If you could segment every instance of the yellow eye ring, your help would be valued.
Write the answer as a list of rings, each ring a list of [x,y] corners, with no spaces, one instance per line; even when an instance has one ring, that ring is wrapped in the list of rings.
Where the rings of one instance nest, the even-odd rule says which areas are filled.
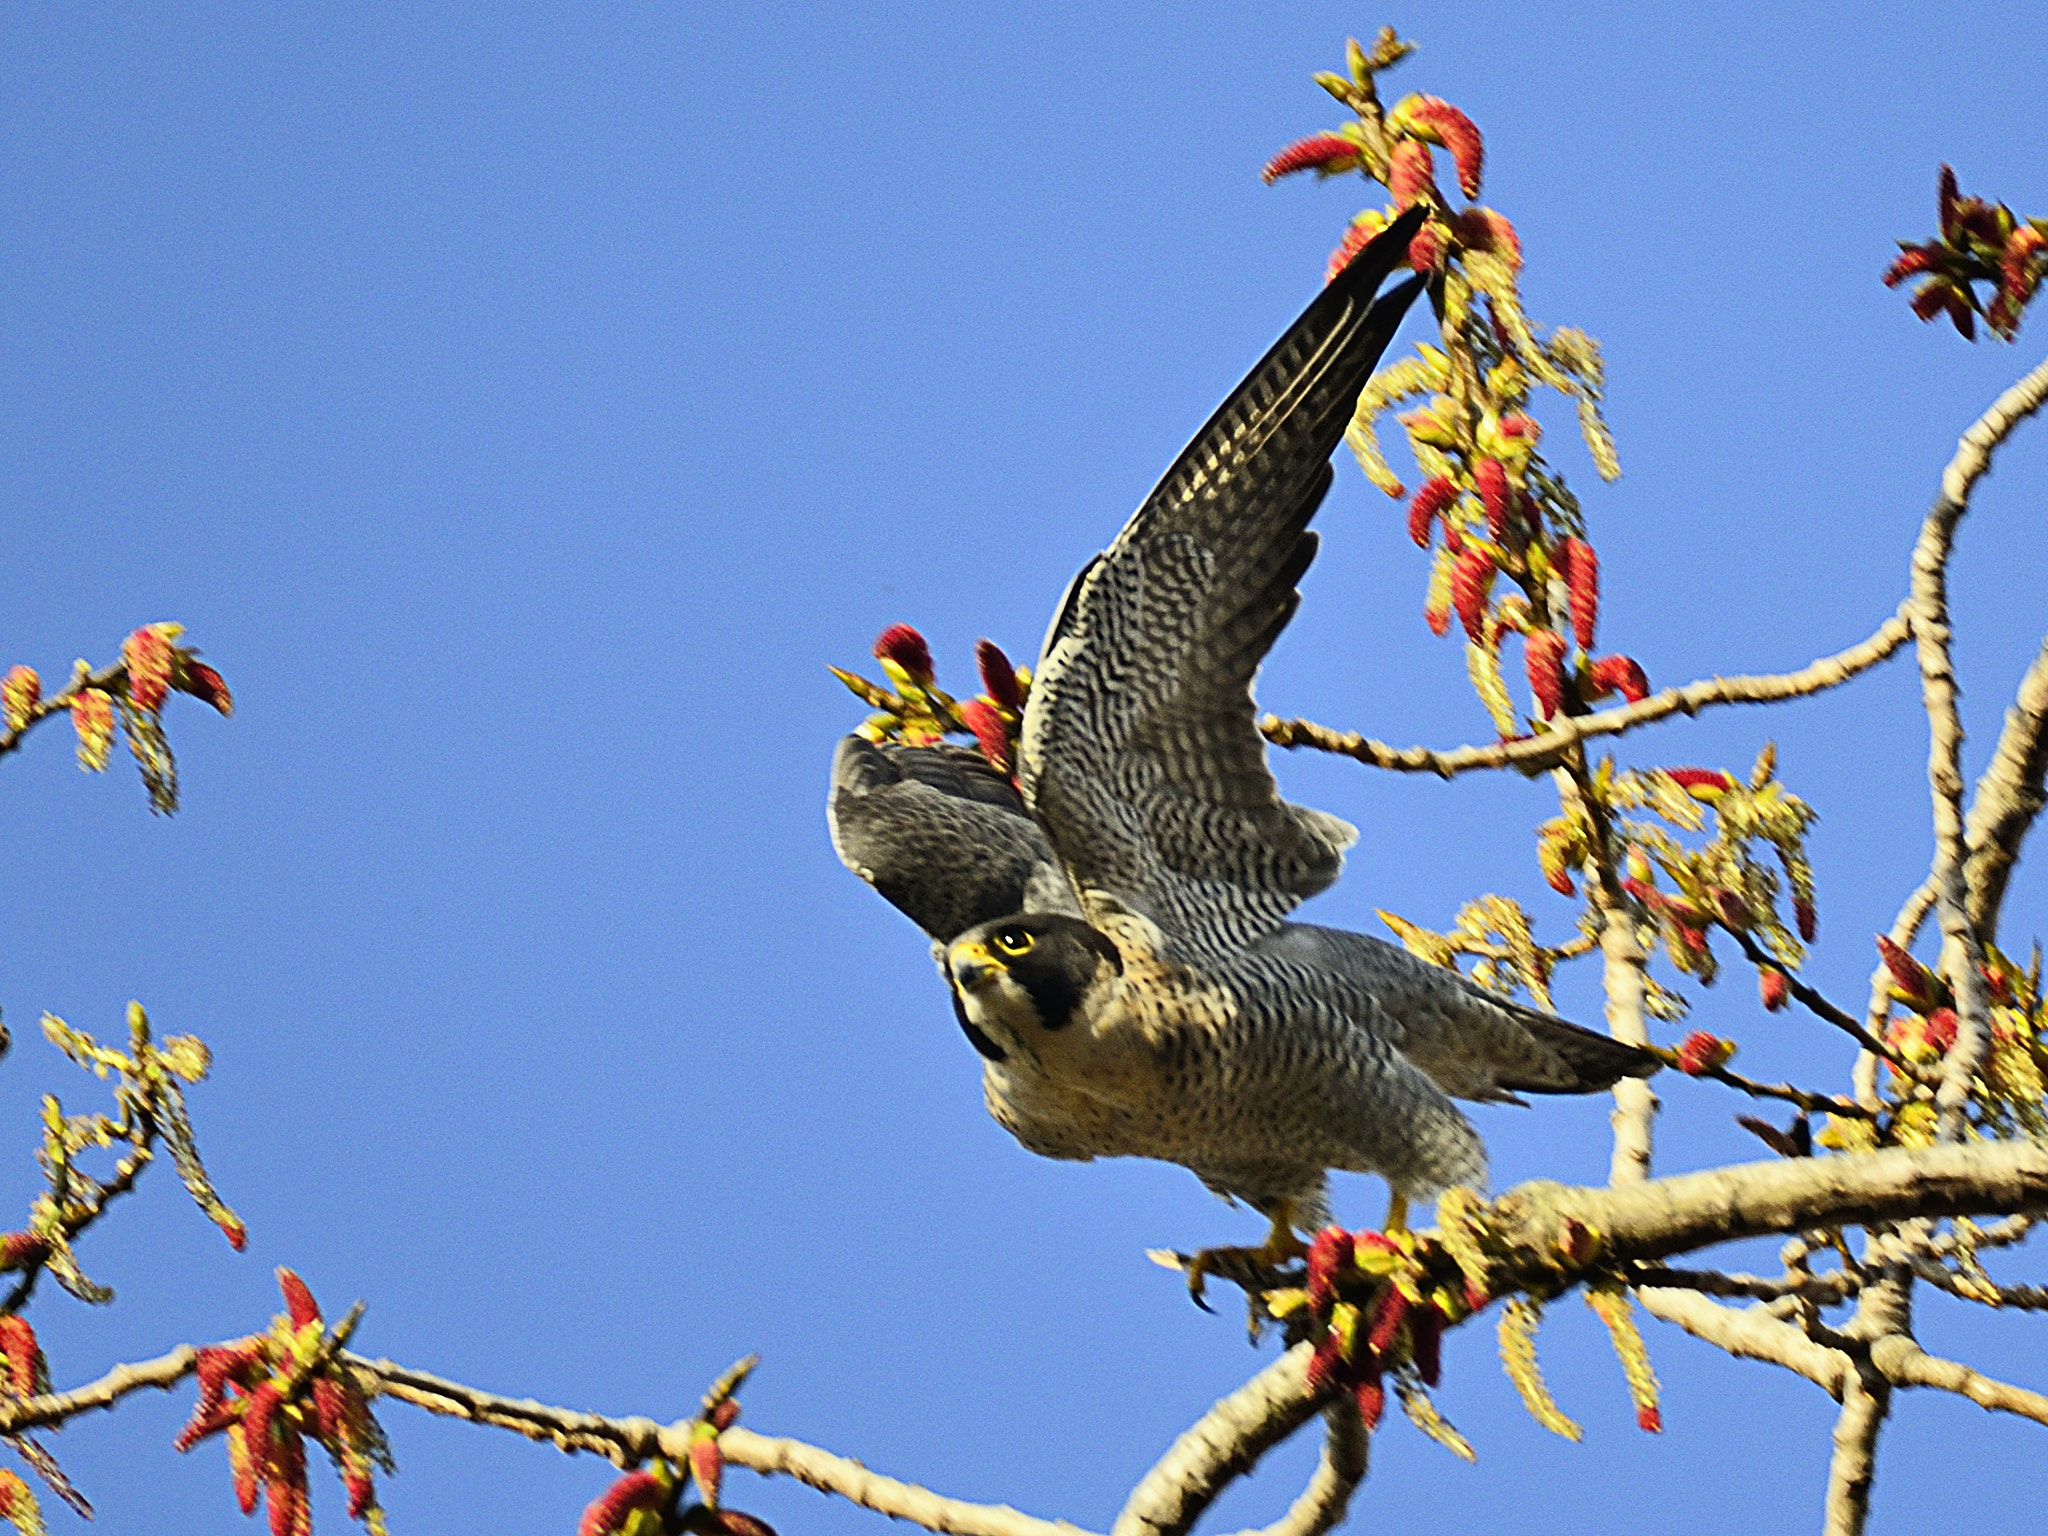
[[[991,936],[994,945],[999,952],[1012,957],[1021,956],[1029,952],[1033,946],[1033,935],[1019,927],[1009,926],[998,930]]]

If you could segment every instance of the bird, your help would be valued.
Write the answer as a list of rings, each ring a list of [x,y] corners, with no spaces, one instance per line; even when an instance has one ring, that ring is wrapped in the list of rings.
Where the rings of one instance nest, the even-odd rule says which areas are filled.
[[[826,812],[838,857],[928,934],[960,1027],[981,1058],[987,1109],[1027,1150],[1057,1159],[1143,1156],[1188,1167],[1215,1193],[1258,1210],[1272,1225],[1258,1257],[1299,1256],[1299,1238],[1329,1220],[1328,1172],[1378,1173],[1389,1185],[1388,1231],[1405,1225],[1409,1205],[1456,1186],[1486,1188],[1486,1150],[1454,1099],[1519,1102],[1518,1094],[1585,1094],[1658,1069],[1656,1055],[1519,1003],[1370,935],[1290,921],[1293,909],[1335,882],[1358,830],[1338,817],[1281,799],[1255,718],[1253,677],[1294,613],[1319,538],[1308,526],[1334,478],[1330,462],[1365,383],[1426,279],[1418,274],[1380,292],[1421,221],[1415,212],[1395,221],[1332,279],[1202,427],[1109,546],[1073,577],[1047,631],[1024,710],[1014,779],[966,747],[844,738],[835,752]]]

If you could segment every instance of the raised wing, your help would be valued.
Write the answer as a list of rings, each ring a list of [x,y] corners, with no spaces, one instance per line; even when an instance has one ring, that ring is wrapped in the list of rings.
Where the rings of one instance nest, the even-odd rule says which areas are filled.
[[[917,747],[873,743],[852,734],[841,741],[834,758],[827,812],[834,848],[843,862],[939,943],[948,943],[969,927],[1023,910],[1075,911],[1074,899],[1043,837],[1008,780],[991,769],[978,751],[951,746]]]
[[[1317,297],[1198,433],[1109,548],[1076,577],[1047,635],[1024,725],[1021,774],[1024,795],[1086,906],[1105,901],[1140,913],[1162,929],[1169,952],[1187,959],[1224,955],[1271,931],[1300,901],[1333,883],[1355,831],[1339,819],[1280,800],[1256,725],[1250,686],[1259,664],[1299,603],[1295,585],[1313,558],[1317,537],[1306,528],[1333,479],[1329,463],[1361,390],[1423,282],[1417,278],[1373,299],[1422,220],[1414,209],[1375,240]]]

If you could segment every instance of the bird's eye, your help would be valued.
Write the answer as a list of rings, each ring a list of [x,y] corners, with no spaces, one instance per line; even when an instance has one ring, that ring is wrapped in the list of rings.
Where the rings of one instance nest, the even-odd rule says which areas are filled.
[[[998,930],[992,936],[995,947],[1005,955],[1020,956],[1030,951],[1034,942],[1031,934],[1020,927],[1009,926]]]

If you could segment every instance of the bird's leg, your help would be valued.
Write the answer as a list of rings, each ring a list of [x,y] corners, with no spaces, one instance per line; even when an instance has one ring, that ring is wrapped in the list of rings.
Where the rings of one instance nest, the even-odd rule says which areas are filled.
[[[1271,1225],[1265,1241],[1257,1247],[1218,1247],[1199,1250],[1186,1256],[1154,1254],[1155,1258],[1181,1269],[1186,1276],[1190,1298],[1205,1311],[1212,1311],[1205,1298],[1206,1280],[1212,1273],[1239,1283],[1254,1297],[1262,1291],[1269,1273],[1306,1256],[1307,1249],[1294,1230],[1292,1217],[1296,1202],[1281,1198],[1267,1211]]]
[[[1408,1214],[1408,1200],[1405,1192],[1398,1187],[1390,1185],[1390,1198],[1388,1210],[1382,1232],[1390,1234],[1407,1230]]]

